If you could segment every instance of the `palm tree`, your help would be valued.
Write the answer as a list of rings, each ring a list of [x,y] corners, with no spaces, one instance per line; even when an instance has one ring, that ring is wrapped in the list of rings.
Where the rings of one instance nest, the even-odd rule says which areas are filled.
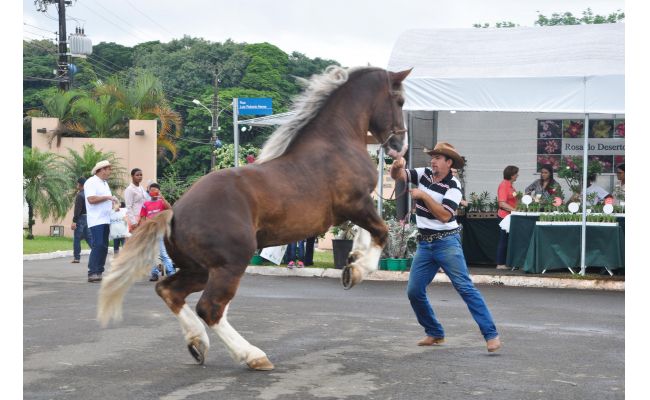
[[[177,149],[175,143],[170,139],[181,136],[182,130],[182,120],[180,114],[172,109],[165,96],[160,80],[147,71],[137,73],[131,85],[127,85],[121,80],[116,77],[111,77],[107,82],[97,86],[95,93],[100,96],[107,94],[115,100],[119,108],[123,110],[129,119],[159,119],[158,139],[159,156],[164,156],[164,150],[170,151],[172,159],[176,158]]]
[[[71,187],[73,182],[63,170],[59,157],[52,153],[24,147],[23,152],[23,189],[28,208],[28,239],[33,239],[32,228],[35,223],[34,217],[37,215],[44,219],[52,216],[56,219],[61,219],[65,216],[71,205],[71,199],[67,194]]]
[[[94,137],[103,138],[128,137],[128,129],[125,122],[125,113],[120,109],[117,106],[110,96],[106,95],[100,95],[97,99],[87,98],[80,99],[75,102],[72,110],[73,114],[89,133]]]
[[[61,142],[61,138],[65,133],[81,134],[85,133],[85,129],[76,119],[73,110],[74,103],[79,100],[87,97],[86,92],[72,90],[68,91],[63,91],[59,90],[51,96],[47,97],[43,101],[44,110],[29,110],[28,115],[32,117],[51,117],[59,119],[59,124],[56,129],[52,132],[48,142],[50,145],[55,138],[57,139],[57,147],[59,147]]]
[[[79,177],[83,177],[87,178],[91,176],[92,169],[96,163],[102,160],[106,160],[110,162],[112,167],[112,172],[108,182],[109,186],[112,191],[121,191],[126,185],[125,177],[126,169],[120,165],[114,152],[104,152],[95,149],[94,144],[85,144],[81,153],[68,148],[68,156],[62,160],[63,171],[67,176],[68,181],[75,182]],[[71,200],[74,199],[75,192],[74,187],[68,194]]]

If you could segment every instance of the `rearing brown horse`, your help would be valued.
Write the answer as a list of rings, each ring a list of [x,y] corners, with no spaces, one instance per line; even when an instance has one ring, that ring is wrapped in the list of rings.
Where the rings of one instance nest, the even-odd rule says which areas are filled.
[[[251,165],[212,172],[200,179],[168,210],[142,224],[113,261],[109,272],[101,284],[98,303],[98,319],[104,326],[112,319],[120,319],[123,296],[132,284],[146,276],[158,255],[157,240],[164,234],[167,251],[179,269],[177,273],[157,283],[156,291],[178,318],[191,354],[199,363],[203,363],[209,346],[209,339],[201,318],[224,343],[235,361],[244,362],[252,369],[269,370],[274,368],[264,352],[244,339],[227,321],[228,306],[234,295],[255,249],[284,244],[324,233],[331,226],[349,220],[361,227],[343,275],[344,286],[350,287],[362,280],[363,274],[375,270],[387,237],[387,227],[375,211],[371,194],[377,182],[376,167],[367,153],[364,141],[369,130],[391,156],[403,155],[407,147],[402,115],[402,82],[410,70],[395,73],[376,68],[358,68],[349,70],[330,66],[324,74],[312,77],[308,88],[296,104],[294,119],[277,130],[266,143],[257,162]],[[185,301],[188,295],[202,290],[195,314]]]

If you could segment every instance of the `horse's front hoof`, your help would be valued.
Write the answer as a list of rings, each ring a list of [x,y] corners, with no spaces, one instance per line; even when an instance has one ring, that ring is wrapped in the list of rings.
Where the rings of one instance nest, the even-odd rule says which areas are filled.
[[[343,268],[341,277],[343,286],[345,290],[348,290],[358,283],[362,280],[362,275],[359,269],[353,266],[348,265]]]
[[[269,371],[274,369],[274,366],[266,356],[265,357],[261,357],[253,360],[249,362],[247,362],[247,366],[251,369],[258,371]]]
[[[194,341],[188,344],[188,349],[190,353],[199,365],[204,365],[205,357],[207,352],[207,348],[203,342],[199,341]]]

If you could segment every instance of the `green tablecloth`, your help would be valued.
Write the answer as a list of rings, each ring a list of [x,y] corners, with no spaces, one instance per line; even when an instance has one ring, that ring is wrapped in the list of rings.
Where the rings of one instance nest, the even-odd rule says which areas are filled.
[[[535,223],[539,220],[539,216],[511,215],[511,219],[509,236],[506,261],[506,265],[510,267],[515,267],[522,268],[524,264],[535,226]],[[617,217],[617,221],[622,230],[622,234],[624,237],[625,221],[625,217]]]
[[[457,219],[459,223],[463,225],[462,242],[463,250],[467,264],[489,264],[494,265],[496,261],[496,254],[498,243],[499,233],[498,218],[469,218],[460,215]]]
[[[511,215],[511,219],[506,261],[506,266],[522,268],[523,267],[528,249],[536,222],[540,218],[537,216],[533,216]]]
[[[540,273],[544,270],[564,269],[568,267],[580,269],[581,240],[581,226],[577,225],[566,226],[560,225],[535,225],[523,265],[523,271],[534,273]],[[587,226],[586,235],[586,266],[607,267],[611,270],[615,269],[624,268],[624,229],[619,226]]]

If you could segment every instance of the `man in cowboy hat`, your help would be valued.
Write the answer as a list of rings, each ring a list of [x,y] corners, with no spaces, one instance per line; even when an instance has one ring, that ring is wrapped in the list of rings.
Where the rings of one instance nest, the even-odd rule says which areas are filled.
[[[117,202],[117,198],[112,194],[107,181],[110,176],[112,171],[110,162],[106,160],[101,160],[92,169],[93,176],[86,180],[84,184],[84,189],[87,217],[87,222],[90,229],[93,240],[88,266],[88,282],[98,282],[102,280],[102,275],[108,250],[108,242],[110,222],[110,215],[113,202]]]
[[[410,190],[411,196],[416,202],[416,221],[419,231],[417,249],[411,268],[407,290],[408,297],[417,319],[424,328],[426,337],[417,343],[421,346],[441,345],[444,341],[445,335],[442,326],[435,316],[426,294],[426,288],[432,281],[438,271],[441,267],[466,304],[472,316],[477,323],[486,342],[488,352],[495,352],[502,346],[493,319],[481,294],[474,285],[469,275],[460,240],[460,227],[455,219],[456,210],[462,198],[460,181],[452,175],[451,168],[463,168],[464,160],[450,143],[441,142],[437,144],[433,150],[424,149],[431,157],[430,167],[425,168],[405,169],[405,162],[403,158],[396,159],[391,166],[390,174],[394,180],[401,179],[418,187]]]

